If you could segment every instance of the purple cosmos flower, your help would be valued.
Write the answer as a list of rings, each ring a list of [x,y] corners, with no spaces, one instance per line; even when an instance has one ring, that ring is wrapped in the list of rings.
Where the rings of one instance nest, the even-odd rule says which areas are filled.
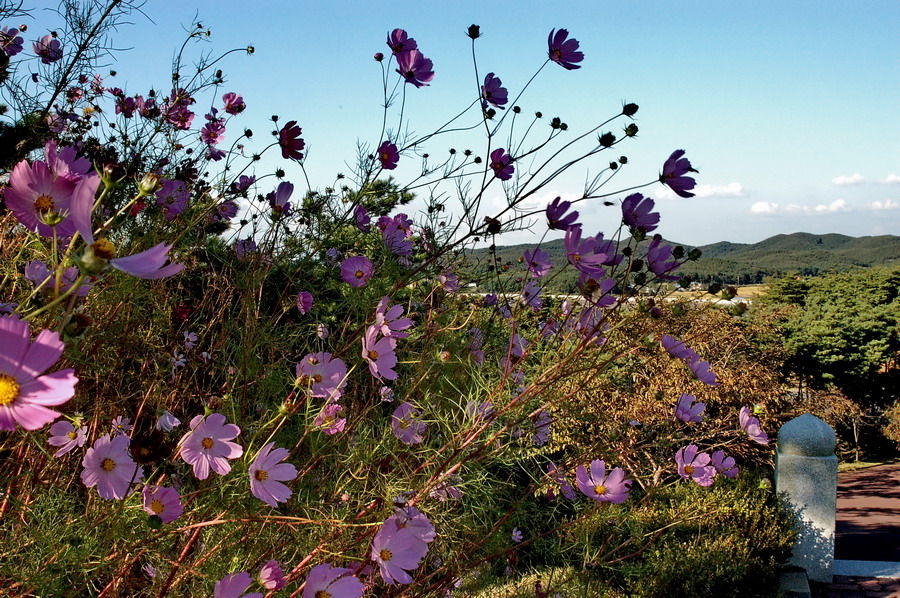
[[[87,433],[87,426],[82,426],[76,429],[74,425],[67,420],[62,420],[53,424],[49,429],[51,436],[48,440],[49,445],[60,447],[54,454],[53,457],[60,457],[77,447],[82,447],[86,443]]]
[[[237,180],[231,183],[231,191],[237,193],[241,193],[247,190],[252,186],[256,179],[254,176],[241,175]]]
[[[400,157],[397,146],[386,139],[379,147],[377,151],[377,156],[383,169],[388,170],[392,170],[396,168]]]
[[[561,201],[561,197],[557,197],[546,207],[546,214],[548,222],[548,227],[553,230],[566,230],[575,224],[579,215],[578,211],[573,211],[567,214],[566,213],[572,203],[568,201]]]
[[[520,297],[521,302],[536,311],[540,309],[542,303],[540,295],[541,295],[542,289],[536,281],[531,280],[527,282],[521,292]]]
[[[468,401],[466,406],[465,413],[467,417],[472,419],[477,423],[493,420],[494,414],[494,407],[491,401],[489,400],[484,402]]]
[[[319,352],[307,355],[296,365],[296,377],[297,385],[309,391],[311,396],[325,398],[330,402],[338,400],[342,394],[347,381],[347,368],[345,362],[338,358],[332,358],[332,354],[327,352]]]
[[[596,243],[593,237],[581,238],[581,225],[571,225],[566,230],[564,244],[569,262],[578,270],[596,277],[604,277],[606,272],[602,265],[607,259],[605,255],[595,253]]]
[[[534,431],[532,438],[533,443],[537,446],[542,446],[548,442],[552,423],[552,416],[546,411],[540,411],[532,420]]]
[[[65,347],[57,332],[42,330],[34,341],[30,341],[30,324],[14,315],[0,317],[0,347],[4,348],[0,356],[0,430],[14,431],[17,423],[27,430],[36,430],[58,418],[61,414],[47,407],[65,404],[74,394],[74,387],[78,380],[71,368],[44,375],[40,375],[58,361]]]
[[[548,55],[550,60],[559,64],[564,68],[568,70],[580,69],[580,65],[574,64],[582,61],[584,57],[583,53],[578,51],[579,43],[576,39],[566,39],[569,35],[567,29],[553,29],[548,37]]]
[[[656,276],[659,280],[670,281],[678,281],[680,277],[672,274],[680,265],[677,260],[672,259],[672,247],[667,245],[660,245],[661,239],[660,235],[655,235],[652,240],[647,249],[647,263],[648,267]]]
[[[299,311],[303,316],[310,311],[312,307],[313,303],[313,295],[309,292],[303,291],[297,294],[296,304]]]
[[[24,39],[19,34],[19,30],[16,28],[7,28],[5,25],[0,31],[0,51],[10,58],[16,55],[22,51],[24,46]]]
[[[417,568],[428,551],[428,544],[410,530],[406,528],[398,528],[395,524],[386,522],[373,539],[371,557],[377,564],[383,580],[390,585],[411,583],[412,579],[408,572]]]
[[[166,410],[159,418],[155,426],[158,431],[169,432],[180,425],[181,421],[168,411]]]
[[[45,144],[44,149],[45,160],[48,167],[55,177],[62,177],[76,184],[92,169],[92,164],[90,160],[84,157],[78,157],[78,152],[73,146],[65,146],[59,149],[56,140],[51,139]]]
[[[115,114],[122,114],[126,118],[132,118],[137,108],[137,103],[134,97],[130,97],[121,96],[116,98],[115,103]]]
[[[395,338],[407,338],[409,334],[401,331],[410,328],[413,324],[412,320],[408,318],[402,318],[404,310],[402,305],[389,306],[390,297],[384,296],[378,305],[375,314],[375,321],[373,326],[376,327],[383,336]]]
[[[163,523],[169,523],[175,520],[183,513],[183,509],[178,492],[173,488],[154,485],[146,485],[142,492],[143,504],[143,508],[149,515],[159,517]]]
[[[669,186],[678,196],[685,198],[689,198],[695,195],[688,190],[695,188],[696,183],[695,178],[684,176],[689,172],[697,173],[698,171],[692,168],[690,161],[683,157],[686,151],[682,150],[675,150],[666,161],[663,166],[662,172],[659,177],[659,181],[664,184]]]
[[[503,110],[508,101],[508,90],[502,86],[502,81],[491,72],[486,75],[482,87],[482,91],[483,107],[486,108],[486,103]]]
[[[522,533],[518,528],[514,528],[511,534],[511,538],[514,543],[518,543],[522,542],[523,538],[524,537]]]
[[[494,176],[502,181],[509,180],[512,176],[514,172],[513,160],[511,155],[507,154],[504,148],[499,148],[490,153],[489,167],[494,171]]]
[[[196,333],[188,331],[183,332],[184,340],[184,346],[186,350],[190,350],[196,347],[198,339]]]
[[[267,197],[274,215],[289,215],[291,206],[289,200],[294,190],[294,186],[291,182],[284,181],[279,184],[275,191],[268,194]]]
[[[383,337],[378,339],[378,329],[371,325],[364,335],[362,341],[362,356],[368,364],[370,372],[373,376],[379,379],[385,378],[389,380],[397,380],[397,373],[391,369],[397,365],[397,359],[394,349],[397,341],[391,337]]]
[[[696,400],[694,396],[690,394],[682,394],[679,399],[678,403],[675,408],[675,417],[684,422],[689,423],[693,422],[698,423],[702,422],[704,418],[702,414],[705,409],[705,404]]]
[[[457,275],[452,270],[446,269],[438,277],[438,281],[447,293],[452,293],[458,291],[461,287]]]
[[[397,62],[398,68],[396,71],[404,78],[406,82],[412,84],[418,88],[429,85],[429,82],[433,80],[434,75],[433,68],[433,62],[420,53],[418,50],[408,50],[397,55]]]
[[[253,238],[247,237],[249,238],[238,240],[234,246],[236,255],[240,261],[257,251],[257,245]]]
[[[604,459],[590,461],[590,475],[583,465],[579,465],[576,471],[576,485],[584,495],[599,502],[610,502],[618,504],[623,503],[628,497],[629,487],[632,481],[624,478],[624,471],[620,468],[613,468],[607,476]]]
[[[360,598],[366,588],[359,579],[353,575],[353,569],[334,567],[328,563],[324,563],[312,568],[306,580],[303,593],[303,598]]]
[[[612,239],[604,240],[604,235],[601,231],[595,238],[595,244],[594,253],[599,254],[603,254],[607,256],[607,260],[602,264],[606,266],[615,266],[622,262],[624,255],[617,253],[616,243]]]
[[[712,453],[711,464],[717,472],[722,474],[726,477],[733,478],[738,475],[739,470],[733,457],[726,457],[724,450],[718,450]]]
[[[552,462],[548,464],[548,473],[553,481],[560,486],[560,490],[563,496],[569,500],[573,500],[577,497],[574,489],[569,482],[564,472],[558,469],[555,463]],[[551,501],[555,496],[554,492],[551,488],[548,492],[548,497]]]
[[[356,256],[345,259],[340,266],[343,281],[353,287],[364,287],[373,274],[374,270],[371,262],[366,256]]]
[[[473,327],[468,332],[470,339],[469,345],[468,347],[472,357],[476,364],[481,365],[484,361],[485,357],[483,349],[483,332],[478,328]]]
[[[231,115],[236,115],[242,112],[247,108],[241,95],[239,95],[233,92],[230,92],[223,95],[222,99],[224,106],[224,111]]]
[[[426,515],[414,507],[405,505],[405,500],[402,495],[394,499],[395,509],[395,513],[386,520],[383,525],[386,526],[394,525],[399,529],[407,529],[423,542],[430,543],[437,537],[436,531],[433,525]]]
[[[243,572],[236,572],[228,574],[215,584],[213,598],[263,598],[263,594],[256,592],[249,594],[243,594],[249,587],[253,581],[249,573]]]
[[[421,412],[415,408],[408,402],[404,402],[393,411],[391,424],[393,434],[402,442],[407,445],[418,444],[422,442],[424,433],[427,425],[419,419]]]
[[[26,279],[32,282],[37,290],[39,288],[44,292],[53,295],[56,282],[56,277],[55,272],[51,273],[49,269],[45,263],[39,260],[33,260],[26,264],[24,274]],[[60,279],[60,286],[59,290],[62,294],[68,292],[77,279],[80,273],[77,267],[73,266],[64,270]],[[87,296],[94,284],[83,280],[79,287],[74,293],[76,296],[83,297]]]
[[[716,375],[710,371],[710,365],[708,361],[700,360],[698,355],[694,354],[692,358],[687,361],[688,366],[697,379],[706,384],[712,386],[717,386],[719,385],[716,379]]]
[[[83,469],[80,476],[82,481],[87,488],[97,487],[99,495],[105,499],[123,499],[128,495],[131,484],[140,481],[143,477],[143,470],[133,460],[128,449],[130,442],[130,438],[126,436],[118,436],[112,439],[107,435],[103,435],[95,441],[92,447],[88,448],[82,462]]]
[[[210,214],[210,222],[217,222],[221,221],[228,222],[237,215],[238,207],[234,201],[230,200],[227,200],[217,204],[215,213]]]
[[[130,418],[118,416],[112,420],[111,427],[111,434],[115,437],[117,436],[126,435],[133,430],[134,426],[130,424]]]
[[[524,255],[524,260],[530,273],[534,276],[539,278],[548,274],[552,268],[552,264],[547,253],[538,247],[533,252],[530,250],[525,250]]]
[[[764,445],[768,444],[768,437],[766,433],[761,430],[760,422],[757,418],[752,416],[749,408],[745,406],[740,409],[739,416],[739,421],[741,429],[745,431],[752,440],[760,444]]]
[[[392,402],[394,398],[394,392],[390,387],[386,386],[382,386],[379,392],[380,397],[383,402]]]
[[[662,346],[671,356],[687,360],[691,358],[695,354],[693,350],[686,346],[685,342],[668,335],[662,335],[661,340]]]
[[[263,565],[258,576],[259,583],[264,587],[270,590],[277,590],[283,588],[286,584],[283,571],[276,560],[272,559]]]
[[[227,424],[225,416],[215,412],[207,417],[200,415],[195,416],[189,424],[190,430],[179,441],[181,458],[193,468],[194,475],[202,481],[208,477],[210,469],[220,475],[225,475],[230,472],[231,467],[227,460],[239,458],[243,453],[242,447],[231,441],[240,434],[240,428],[234,424]]]
[[[709,486],[713,483],[716,473],[716,469],[710,465],[711,459],[709,454],[705,453],[699,453],[699,448],[692,444],[684,448],[680,449],[676,452],[675,460],[678,466],[678,474],[685,479],[691,479],[703,487]]]
[[[327,435],[333,435],[343,431],[347,420],[338,416],[343,411],[343,407],[337,403],[327,403],[322,412],[315,418],[314,425]]]
[[[297,121],[288,121],[279,132],[278,140],[282,150],[282,155],[284,159],[292,159],[298,161],[302,160],[303,156],[302,151],[305,147],[305,142],[300,136],[302,133],[301,127],[297,126]]]
[[[33,43],[33,49],[36,55],[40,58],[43,64],[50,64],[59,61],[63,56],[63,52],[61,48],[61,42],[49,33]]]
[[[272,507],[277,507],[279,502],[286,502],[292,493],[291,489],[281,482],[293,480],[297,477],[297,471],[294,465],[280,462],[289,456],[289,450],[282,448],[274,448],[274,443],[270,442],[262,448],[249,468],[250,485],[252,494]]]
[[[623,222],[628,226],[646,233],[655,230],[660,219],[659,213],[650,211],[655,207],[655,202],[639,193],[635,193],[626,197],[622,202]]]
[[[395,56],[403,52],[417,49],[417,44],[415,40],[409,37],[406,31],[400,28],[396,28],[387,36],[387,45],[391,48],[392,52]]]
[[[358,229],[365,234],[371,231],[371,218],[368,214],[366,209],[362,204],[358,204],[354,209],[354,220]]]
[[[195,114],[188,108],[197,101],[189,95],[185,89],[180,88],[172,90],[166,106],[165,120],[179,130],[185,130],[189,129],[194,118]]]
[[[53,228],[44,222],[57,222],[56,235],[63,237],[71,237],[75,230],[70,218],[66,218],[65,214],[71,211],[71,203],[75,184],[70,178],[55,176],[47,164],[38,159],[31,165],[25,159],[15,166],[10,174],[9,183],[4,194],[7,207],[25,227],[32,231],[36,229],[41,236],[53,237]]]
[[[167,220],[171,220],[185,211],[188,205],[189,193],[183,181],[165,179],[161,179],[161,187],[156,193],[156,203],[163,208]]]
[[[210,114],[205,115],[207,122],[200,131],[200,137],[202,141],[208,145],[217,145],[222,139],[226,130],[224,119],[217,117],[216,114],[217,110],[213,108]]]
[[[382,237],[385,247],[395,255],[408,257],[412,255],[413,249],[412,241],[408,237],[406,231],[401,228],[398,223],[394,221],[390,221],[382,231]]]
[[[612,278],[583,272],[579,275],[578,286],[585,298],[587,299],[594,305],[601,308],[607,308],[613,306],[617,301],[616,297],[610,293],[615,288],[617,281]]]

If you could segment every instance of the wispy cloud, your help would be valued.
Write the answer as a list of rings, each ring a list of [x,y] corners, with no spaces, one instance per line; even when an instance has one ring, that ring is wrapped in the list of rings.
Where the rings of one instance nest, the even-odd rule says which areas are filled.
[[[878,211],[883,210],[891,210],[900,209],[900,202],[895,201],[890,199],[883,201],[874,200],[865,206],[869,209]]]
[[[853,211],[844,199],[839,199],[827,204],[819,204],[812,206],[803,206],[795,204],[782,205],[771,202],[756,202],[751,207],[751,213],[764,215],[785,214],[804,214],[809,215],[824,214],[828,214]]]
[[[738,182],[732,182],[724,185],[700,185],[691,190],[697,198],[723,198],[746,197],[746,189]],[[654,190],[653,197],[658,200],[674,200],[683,199],[676,195],[669,187],[663,186]]]
[[[849,176],[838,176],[832,179],[832,183],[839,186],[858,185],[865,181],[865,179],[860,173],[855,173]]]
[[[884,179],[880,179],[879,182],[883,184],[900,184],[900,177],[895,173],[889,173]]]

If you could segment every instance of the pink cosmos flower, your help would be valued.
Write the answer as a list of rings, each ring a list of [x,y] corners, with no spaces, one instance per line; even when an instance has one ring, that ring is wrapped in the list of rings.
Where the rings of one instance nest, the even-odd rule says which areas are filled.
[[[343,431],[347,420],[338,416],[343,411],[343,407],[337,403],[329,403],[324,407],[322,412],[315,418],[314,425],[327,435],[333,435]]]
[[[396,56],[398,68],[396,71],[404,78],[407,83],[411,83],[416,87],[428,86],[430,81],[432,81],[434,76],[433,67],[433,62],[422,54],[417,50],[405,50]]]
[[[579,465],[576,471],[576,485],[584,495],[599,502],[611,502],[617,504],[623,503],[628,497],[631,480],[625,479],[624,472],[621,468],[613,468],[607,476],[604,459],[590,461],[590,475],[583,465]]]
[[[281,482],[293,480],[297,477],[297,471],[294,465],[280,462],[289,456],[289,450],[282,448],[274,448],[274,443],[270,442],[263,447],[249,468],[250,484],[252,494],[272,507],[277,507],[279,502],[286,502],[292,493],[291,489]]]
[[[194,475],[202,481],[208,477],[210,469],[220,475],[225,475],[230,472],[231,467],[227,460],[239,458],[243,453],[242,447],[230,441],[240,435],[240,428],[234,424],[227,424],[225,416],[215,412],[207,417],[200,415],[195,416],[189,424],[190,430],[179,440],[181,458],[193,468]]]
[[[427,516],[415,507],[409,506],[397,506],[398,499],[395,499],[395,513],[385,520],[384,526],[394,525],[399,529],[407,529],[424,542],[429,543],[436,539],[437,535],[435,528]],[[402,505],[405,500],[401,497],[399,499]]]
[[[739,416],[739,420],[740,426],[748,435],[752,440],[760,444],[768,445],[768,437],[766,433],[761,430],[760,422],[757,418],[752,416],[749,408],[745,406],[740,409]]]
[[[384,378],[395,381],[399,375],[391,369],[397,365],[397,359],[394,349],[397,341],[391,337],[383,337],[378,339],[379,330],[371,325],[364,335],[362,341],[362,356],[368,364],[371,375],[380,380]]]
[[[143,479],[143,469],[134,462],[128,450],[130,438],[126,436],[118,436],[112,439],[106,434],[97,439],[92,447],[88,448],[82,462],[83,469],[80,476],[83,483],[89,488],[96,486],[100,496],[105,499],[123,499],[129,494],[132,483],[138,482]]]
[[[655,202],[639,193],[635,193],[626,197],[622,202],[621,208],[625,225],[646,233],[655,230],[660,219],[660,213],[650,211],[655,207]]]
[[[60,447],[53,455],[55,457],[60,457],[77,447],[82,447],[86,443],[87,433],[87,426],[82,426],[76,429],[74,425],[67,420],[62,420],[53,424],[49,429],[51,436],[48,440],[49,445]]]
[[[692,444],[681,449],[676,452],[675,460],[678,466],[678,474],[685,479],[691,479],[700,485],[705,487],[712,485],[716,474],[716,469],[710,465],[711,459],[710,455],[706,453],[699,453],[699,448]]]
[[[40,58],[43,64],[50,64],[59,61],[63,56],[63,52],[61,48],[61,42],[52,35],[48,34],[33,43],[34,53]]]
[[[390,585],[401,584],[411,584],[412,578],[408,572],[417,568],[428,551],[428,544],[407,528],[398,528],[394,523],[385,523],[373,539],[371,557],[377,564],[383,580]]]
[[[183,512],[183,507],[178,492],[173,488],[154,485],[145,485],[142,492],[143,504],[143,508],[149,515],[159,517],[162,523],[169,523],[177,519]]]
[[[305,147],[305,142],[300,136],[302,133],[301,127],[297,126],[297,121],[288,121],[285,125],[279,132],[279,144],[282,150],[283,159],[292,159],[298,161],[302,160],[303,156],[302,151]]]
[[[309,292],[303,291],[298,294],[296,302],[297,307],[301,315],[304,315],[310,311],[312,307],[313,303],[313,295]]]
[[[584,57],[583,53],[578,51],[579,43],[576,39],[567,39],[569,35],[567,29],[553,29],[548,37],[548,55],[550,60],[558,64],[568,70],[580,69],[580,65],[574,64],[582,61]]]
[[[312,397],[326,398],[329,402],[338,400],[342,394],[347,382],[347,368],[345,362],[338,358],[332,358],[332,354],[328,352],[319,352],[306,355],[296,366],[296,380],[300,388],[308,389]]]
[[[720,473],[729,478],[733,478],[737,476],[739,469],[736,465],[733,457],[727,457],[723,450],[718,450],[713,452],[711,459],[711,464],[719,474]]]
[[[312,568],[306,580],[303,593],[303,598],[358,598],[362,596],[365,588],[361,581],[352,574],[353,569],[334,567],[326,562]]]
[[[58,418],[61,414],[47,407],[63,404],[73,397],[78,379],[70,368],[44,375],[40,375],[61,357],[64,347],[58,333],[43,329],[34,341],[30,341],[30,324],[14,315],[0,317],[0,397],[0,430],[14,431],[17,423],[27,430],[36,430]]]
[[[215,584],[213,598],[263,598],[263,594],[256,592],[249,594],[243,594],[249,587],[253,581],[249,573],[243,572],[234,572],[228,574]]]
[[[242,112],[247,108],[241,95],[239,95],[233,92],[230,92],[223,95],[222,99],[224,106],[224,111],[231,115],[236,115]]]
[[[561,197],[557,197],[546,207],[546,214],[548,221],[548,227],[553,230],[565,230],[569,227],[575,224],[579,215],[579,211],[573,211],[566,214],[572,203],[568,201],[561,201]]]
[[[73,185],[80,181],[92,168],[92,164],[90,160],[84,157],[78,157],[78,152],[73,146],[65,146],[60,149],[55,139],[51,139],[44,145],[44,154],[46,163],[50,170],[53,176],[63,178],[70,181]]]
[[[353,287],[361,287],[365,285],[374,273],[373,265],[367,257],[363,256],[356,256],[345,259],[341,264],[340,268],[343,281]]]
[[[377,328],[381,334],[387,337],[398,338],[407,338],[409,334],[401,331],[410,328],[413,324],[412,320],[408,318],[400,318],[403,315],[404,309],[402,305],[389,306],[390,297],[386,296],[381,299],[376,309],[375,320],[373,326]]]
[[[684,176],[689,172],[697,173],[698,171],[693,168],[689,160],[684,157],[685,150],[675,150],[666,161],[663,166],[662,172],[659,177],[659,181],[664,184],[669,186],[678,196],[685,198],[689,198],[695,195],[689,191],[695,187],[696,183],[695,178]]]
[[[289,200],[294,190],[294,185],[286,181],[282,181],[274,192],[268,194],[267,198],[271,206],[274,215],[289,215],[291,207]]]
[[[397,146],[386,139],[379,147],[377,151],[377,156],[383,169],[388,170],[392,170],[396,168],[399,161],[399,154]]]
[[[705,404],[696,400],[695,396],[688,394],[682,394],[675,409],[675,417],[680,420],[687,423],[693,422],[698,423],[702,422],[704,418],[702,414],[705,409]]]
[[[392,415],[391,425],[393,434],[402,442],[407,445],[418,444],[422,442],[424,433],[426,429],[426,424],[419,419],[421,412],[415,408],[408,402],[405,402],[396,408]]]
[[[484,109],[489,104],[500,109],[504,108],[508,101],[508,90],[502,86],[502,81],[492,72],[486,75],[482,87],[482,104]]]
[[[511,155],[507,154],[504,148],[499,148],[490,153],[489,166],[493,171],[496,178],[504,181],[509,180],[514,172],[513,160]]]
[[[36,230],[41,236],[52,237],[55,229],[44,222],[60,221],[55,226],[56,234],[61,237],[70,237],[76,229],[67,214],[71,212],[72,195],[76,184],[68,178],[55,176],[46,163],[38,160],[31,164],[24,160],[14,166],[9,178],[9,184],[4,193],[6,205],[20,223],[30,230]]]
[[[283,588],[286,584],[283,572],[279,564],[276,560],[272,559],[265,563],[261,569],[258,578],[260,584],[264,587],[270,590],[277,590]]]
[[[387,36],[387,44],[391,49],[393,54],[397,55],[403,52],[417,49],[417,44],[414,38],[409,37],[406,31],[397,27]]]

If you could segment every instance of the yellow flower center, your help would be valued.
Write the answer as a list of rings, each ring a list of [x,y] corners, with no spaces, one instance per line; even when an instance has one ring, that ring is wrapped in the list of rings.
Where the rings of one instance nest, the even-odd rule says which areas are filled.
[[[378,352],[374,350],[370,350],[367,354],[369,359],[375,361],[377,360],[379,356]]]
[[[93,252],[96,257],[108,260],[112,259],[115,255],[115,246],[105,238],[96,239],[96,242],[91,245]]]
[[[257,470],[254,474],[255,479],[260,482],[262,482],[268,479],[268,475],[267,471],[263,470]]]
[[[18,396],[20,387],[16,380],[9,375],[0,373],[0,406],[5,406],[11,404]]]
[[[331,594],[325,590],[320,590],[315,593],[314,598],[331,598]]]
[[[77,436],[77,432],[73,431],[66,434],[67,437],[72,440],[75,440]]]
[[[213,447],[214,443],[213,439],[210,437],[205,437],[207,438],[203,438],[201,442],[201,446],[205,449],[209,450]]]
[[[104,471],[108,473],[113,471],[116,467],[116,463],[113,459],[109,458],[105,458],[101,463],[101,467]]]
[[[316,383],[321,383],[323,379],[322,375],[317,373],[313,377],[313,381]]]
[[[160,515],[165,509],[163,504],[159,499],[155,499],[151,501],[149,507],[156,515]]]
[[[383,561],[389,561],[391,560],[393,555],[392,555],[391,551],[385,548],[386,549],[382,549],[379,553],[379,558]]]
[[[44,213],[49,213],[54,209],[55,205],[53,200],[51,196],[45,195],[41,195],[36,198],[34,203],[34,207],[37,212]]]
[[[604,485],[598,485],[594,487],[594,490],[597,495],[602,496],[606,494],[607,490]]]
[[[404,418],[399,420],[399,424],[398,424],[401,429],[406,429],[411,425],[410,421]]]
[[[382,152],[380,155],[382,161],[388,161],[390,158],[390,154],[389,154],[386,152]]]
[[[359,279],[363,278],[365,274],[364,273],[362,270],[357,270],[355,273],[355,277]]]
[[[685,465],[684,468],[684,472],[688,475],[693,475],[695,469],[693,466],[689,465]]]

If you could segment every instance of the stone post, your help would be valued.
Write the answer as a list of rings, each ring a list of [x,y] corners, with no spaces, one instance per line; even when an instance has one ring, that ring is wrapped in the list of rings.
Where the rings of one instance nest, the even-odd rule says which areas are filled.
[[[796,513],[800,527],[798,538],[795,543],[791,564],[804,568],[810,580],[831,583],[833,574],[837,479],[837,458],[834,453],[836,442],[835,432],[827,423],[811,414],[807,413],[786,423],[778,433],[775,479],[777,493],[785,493],[787,501]]]

